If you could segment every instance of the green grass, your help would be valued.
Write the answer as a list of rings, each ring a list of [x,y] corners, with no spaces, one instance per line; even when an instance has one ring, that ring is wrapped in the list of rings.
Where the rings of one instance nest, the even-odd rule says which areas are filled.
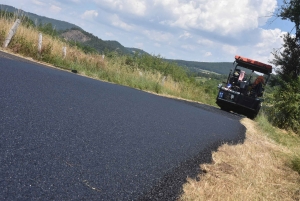
[[[195,77],[196,81],[203,83],[204,83],[208,80],[210,80],[208,78],[204,77],[196,77],[196,79]]]
[[[300,174],[300,156],[294,156],[291,160],[291,165],[292,169],[296,171]]]
[[[279,144],[284,146],[288,148],[291,152],[292,153],[285,156],[287,164],[289,166],[300,174],[300,137],[297,135],[293,133],[283,130],[281,130],[273,126],[272,125],[268,120],[267,116],[265,114],[263,108],[260,113],[255,120],[257,121],[260,127],[265,134],[270,138]]]

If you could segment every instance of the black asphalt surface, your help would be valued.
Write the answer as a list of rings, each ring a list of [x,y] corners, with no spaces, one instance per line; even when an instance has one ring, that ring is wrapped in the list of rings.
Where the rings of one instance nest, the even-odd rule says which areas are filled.
[[[211,161],[211,151],[216,149],[222,143],[226,142],[234,144],[243,141],[245,136],[245,128],[239,122],[241,117],[204,105],[161,97],[130,88],[94,80],[71,73],[47,67],[0,52],[0,200],[175,200],[181,193],[182,185],[187,177],[195,178],[200,171],[199,164]]]

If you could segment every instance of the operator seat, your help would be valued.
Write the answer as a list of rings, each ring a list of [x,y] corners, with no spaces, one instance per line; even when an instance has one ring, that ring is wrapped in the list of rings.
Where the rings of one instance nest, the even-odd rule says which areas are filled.
[[[263,90],[264,92],[263,84],[265,84],[264,77],[262,76],[258,76],[252,85],[252,94],[256,97],[261,97],[262,95]]]
[[[230,84],[231,82],[232,86],[238,86],[240,74],[240,69],[235,69],[235,71],[230,79]]]

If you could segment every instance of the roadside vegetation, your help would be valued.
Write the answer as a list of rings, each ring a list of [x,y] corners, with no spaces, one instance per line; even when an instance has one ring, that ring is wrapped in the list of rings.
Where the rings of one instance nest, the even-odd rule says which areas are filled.
[[[247,129],[247,138],[244,144],[234,146],[224,145],[219,148],[218,152],[213,153],[214,164],[205,164],[201,166],[205,173],[198,176],[201,180],[189,178],[183,189],[184,193],[179,200],[300,200],[300,136],[300,97],[299,60],[300,56],[299,45],[300,34],[294,39],[289,34],[285,38],[285,51],[274,52],[275,58],[274,65],[287,68],[280,68],[279,73],[272,81],[272,86],[266,90],[266,105],[256,119],[256,122],[246,119],[241,120]],[[217,85],[226,80],[228,76],[204,73],[193,73],[175,63],[169,62],[159,55],[150,55],[137,52],[133,54],[122,54],[117,51],[106,51],[99,53],[95,48],[71,41],[67,41],[61,38],[59,32],[55,30],[51,24],[36,25],[28,18],[22,16],[22,22],[6,51],[16,54],[69,71],[75,70],[82,75],[166,96],[176,97],[204,103],[214,105],[217,92]],[[16,18],[15,14],[0,12],[0,44],[2,45]],[[43,32],[43,44],[41,53],[38,53],[38,34]],[[292,57],[297,59],[287,65],[283,61]],[[63,46],[67,48],[67,53],[65,57],[62,53]]]
[[[295,30],[296,34],[292,35],[288,33],[283,36],[283,47],[273,52],[274,58],[271,62],[277,67],[276,71],[278,75],[277,79],[274,80],[273,85],[275,89],[271,100],[271,106],[268,111],[269,118],[274,125],[280,128],[284,129],[291,130],[300,135],[300,73],[300,0],[284,0],[284,3],[278,11],[276,16],[284,20],[288,20],[295,24]]]

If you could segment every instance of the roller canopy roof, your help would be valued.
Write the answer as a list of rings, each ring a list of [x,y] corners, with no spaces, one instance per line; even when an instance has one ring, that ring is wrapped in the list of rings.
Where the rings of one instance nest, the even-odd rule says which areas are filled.
[[[256,71],[261,73],[268,74],[272,73],[272,66],[264,63],[247,58],[237,55],[235,57],[235,61],[238,65],[239,66],[252,70]]]

